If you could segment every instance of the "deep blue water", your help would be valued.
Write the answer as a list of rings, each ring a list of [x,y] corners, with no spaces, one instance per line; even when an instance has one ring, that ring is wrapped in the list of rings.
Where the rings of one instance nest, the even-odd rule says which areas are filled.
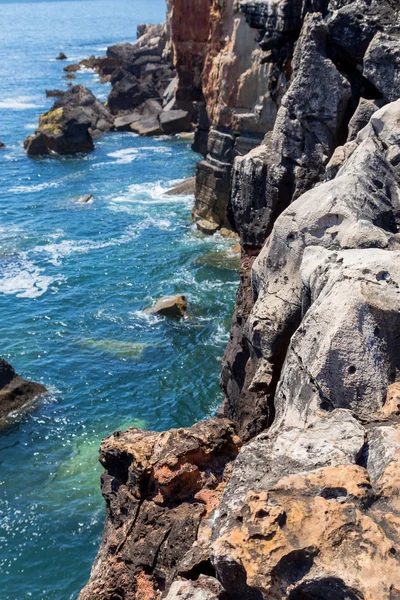
[[[8,147],[0,152],[0,310],[2,329],[0,355],[9,360],[21,375],[44,383],[51,393],[30,415],[0,434],[0,567],[2,600],[73,600],[86,581],[100,539],[105,512],[99,488],[98,444],[101,438],[115,430],[133,425],[159,430],[173,426],[186,426],[212,413],[219,402],[218,377],[238,280],[236,271],[221,266],[218,253],[226,252],[232,242],[200,236],[189,221],[192,198],[163,195],[174,182],[193,174],[197,157],[191,152],[187,141],[176,138],[141,139],[133,134],[111,134],[96,141],[96,150],[88,157],[27,159],[21,142],[35,128],[39,115],[53,104],[44,97],[44,89],[65,87],[61,63],[53,59],[62,49],[72,61],[103,52],[109,43],[135,39],[137,23],[163,21],[165,8],[163,0],[86,0],[54,2],[0,2],[2,38],[0,45],[0,138]],[[165,294],[187,293],[190,303],[190,319],[178,322],[147,315],[142,311]],[[109,88],[99,83],[94,73],[78,74],[78,82],[88,86],[101,99],[105,99]],[[95,198],[91,205],[79,205],[76,198],[90,192]]]

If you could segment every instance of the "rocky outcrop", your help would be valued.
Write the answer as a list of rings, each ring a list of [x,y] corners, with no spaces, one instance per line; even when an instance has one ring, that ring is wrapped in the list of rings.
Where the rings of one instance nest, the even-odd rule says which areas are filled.
[[[82,152],[90,152],[94,147],[93,138],[112,129],[113,120],[107,108],[95,98],[93,94],[85,87],[78,85],[62,94],[49,111],[40,117],[39,126],[34,135],[27,138],[24,143],[27,154],[31,156],[50,154],[72,154]]]
[[[26,380],[17,375],[15,371],[11,365],[3,359],[0,359],[0,427],[5,425],[31,408],[33,402],[37,396],[46,393],[46,389],[43,385]]]
[[[215,509],[230,475],[232,463],[238,453],[240,442],[231,423],[226,420],[215,418],[187,429],[179,429],[161,433],[146,432],[134,429],[116,433],[102,441],[100,460],[106,471],[102,478],[102,491],[107,505],[107,518],[103,541],[93,568],[90,581],[79,596],[79,600],[107,600],[117,598],[149,600],[159,598],[161,590],[167,589],[176,575],[194,575],[209,565],[209,550],[211,526]]]
[[[196,522],[192,513],[183,540],[171,562],[164,560],[165,548],[156,551],[152,564],[141,559],[143,546],[134,546],[138,539],[150,547],[142,525],[144,518],[158,532],[153,516],[154,505],[145,503],[151,489],[153,503],[162,497],[163,519],[173,519],[186,501],[193,509],[203,489],[193,492],[191,474],[194,466],[205,474],[216,474],[175,449],[176,430],[162,434],[128,432],[112,439],[113,452],[118,453],[122,436],[125,466],[113,464],[113,491],[120,494],[115,478],[132,482],[130,491],[143,479],[129,474],[137,456],[151,456],[153,450],[143,451],[143,440],[164,440],[158,445],[163,457],[168,447],[185,464],[185,479],[174,479],[179,501],[160,495],[145,480],[139,492],[117,498],[109,511],[104,541],[88,587],[93,598],[192,598],[197,600],[395,600],[400,597],[400,114],[397,65],[400,26],[399,6],[391,0],[242,0],[240,7],[229,2],[197,5],[200,11],[210,7],[208,42],[204,46],[201,89],[207,112],[197,133],[198,148],[207,140],[206,158],[197,166],[195,215],[202,229],[215,232],[219,227],[230,225],[240,235],[241,276],[229,342],[223,359],[221,380],[224,400],[217,416],[179,435],[196,435],[194,456],[200,447],[210,447],[216,428],[228,428],[231,450],[217,477],[212,509]],[[115,534],[115,515],[122,509],[124,523],[134,521],[128,538],[135,540],[124,555],[126,528]],[[125,497],[142,501],[140,509],[127,507]],[[155,459],[139,458],[147,471]],[[170,466],[160,468],[170,482]],[[111,463],[103,460],[108,477]]]

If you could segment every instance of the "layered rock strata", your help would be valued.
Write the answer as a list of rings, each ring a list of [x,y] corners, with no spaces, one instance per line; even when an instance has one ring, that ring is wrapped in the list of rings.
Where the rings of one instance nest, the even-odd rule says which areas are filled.
[[[241,238],[241,280],[221,377],[225,399],[217,417],[187,429],[158,434],[128,430],[104,441],[111,462],[100,456],[117,492],[106,522],[104,543],[82,598],[153,598],[211,600],[395,600],[400,598],[399,574],[400,520],[400,267],[400,92],[398,88],[399,8],[394,1],[358,0],[247,0],[238,5],[212,4],[202,72],[202,90],[211,127],[208,137],[208,158],[198,167],[195,213],[218,226],[230,223]],[[183,495],[192,510],[211,488],[213,501],[198,524],[191,521],[181,538],[185,543],[170,562],[163,560],[167,549],[162,544],[153,563],[141,561],[141,550],[132,542],[130,554],[124,550],[127,527],[122,524],[117,535],[114,515],[123,512],[123,523],[132,523],[128,538],[147,540],[141,522],[153,523],[153,506],[142,501],[165,502],[163,519],[173,519]],[[236,102],[241,76],[251,77],[263,88],[265,104],[270,102],[272,75],[259,69],[266,64],[279,70],[280,80],[270,123],[257,130],[256,111],[240,112]],[[137,469],[129,480],[128,471],[140,462],[149,473],[158,458],[142,458],[143,439],[157,447],[161,471],[169,483],[172,469],[186,478],[174,478],[179,499],[160,494],[145,481],[137,493]],[[129,491],[142,502],[140,510],[128,508],[114,477],[129,482]],[[210,448],[220,467],[205,466],[198,447]],[[175,439],[195,438],[193,454],[175,447]],[[240,153],[234,149],[246,141],[246,130],[261,144]],[[237,58],[247,46],[252,27],[254,50]],[[195,493],[191,474],[201,471]],[[242,64],[244,70],[234,73],[232,64]],[[108,508],[112,502],[103,480]]]

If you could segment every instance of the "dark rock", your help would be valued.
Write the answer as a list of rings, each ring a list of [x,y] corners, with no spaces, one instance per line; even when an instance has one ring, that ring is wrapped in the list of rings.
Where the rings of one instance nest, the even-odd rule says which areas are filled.
[[[45,90],[46,96],[47,97],[60,97],[66,92],[61,90],[56,89],[54,90]]]
[[[67,56],[62,52],[60,52],[58,56],[57,55],[56,60],[66,60],[67,58]]]
[[[131,131],[131,125],[137,121],[142,120],[142,115],[137,111],[118,117],[114,121],[114,129],[117,131]]]
[[[141,105],[147,98],[153,98],[157,96],[154,86],[151,82],[143,84],[139,82],[137,78],[133,75],[129,73],[125,75],[115,83],[108,97],[108,105],[112,114],[116,114],[121,111],[131,111]]]
[[[2,142],[0,142],[0,148],[4,148],[7,146]]]
[[[80,68],[80,64],[71,64],[63,68],[64,72],[73,73],[79,71],[81,67]]]
[[[88,152],[94,149],[92,133],[96,135],[109,131],[113,125],[113,120],[110,114],[103,104],[98,101],[90,91],[82,86],[74,86],[60,97],[54,104],[50,111],[40,116],[39,127],[34,136],[29,136],[23,145],[30,156],[53,153],[62,154],[68,154],[80,152]]]
[[[3,359],[0,359],[0,425],[7,423],[14,415],[10,414],[15,412],[15,416],[19,415],[31,408],[32,403],[37,396],[46,393],[46,388],[40,384],[25,380],[16,374],[12,366]]]
[[[189,113],[183,110],[174,110],[168,111],[164,110],[159,116],[160,123],[164,133],[168,135],[191,130],[191,126],[190,117]]]
[[[145,117],[141,116],[141,118],[130,124],[131,131],[147,137],[153,136],[162,135],[163,131],[160,125],[159,119],[155,116],[151,116]]]
[[[63,76],[63,79],[74,80],[72,79],[77,79],[77,76],[73,73],[68,73],[67,75]]]

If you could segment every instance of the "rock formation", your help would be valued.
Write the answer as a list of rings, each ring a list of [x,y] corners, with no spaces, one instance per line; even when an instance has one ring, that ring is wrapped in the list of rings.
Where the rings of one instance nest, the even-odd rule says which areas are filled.
[[[102,103],[97,100],[87,88],[77,85],[62,94],[49,111],[40,117],[39,126],[34,135],[28,137],[24,143],[27,154],[31,156],[55,153],[60,154],[71,154],[81,152],[89,152],[94,149],[93,138],[111,129],[113,121],[109,111]]]
[[[38,396],[45,393],[46,389],[43,385],[26,380],[17,375],[15,371],[11,365],[3,359],[0,359],[0,427],[6,424],[15,417],[27,411],[31,406],[34,399]]]
[[[392,0],[244,0],[239,4],[192,1],[200,15],[201,33],[179,21],[180,2],[169,5],[171,44],[177,72],[173,99],[197,104],[199,117],[195,146],[206,155],[197,167],[194,218],[209,232],[228,225],[239,234],[241,245],[241,276],[229,341],[222,364],[221,384],[225,398],[217,416],[187,429],[156,434],[131,430],[104,440],[100,456],[106,471],[102,484],[108,510],[103,544],[82,598],[233,600],[394,600],[400,599],[400,336],[400,91],[399,87],[400,7]],[[176,524],[177,510],[191,512]]]

